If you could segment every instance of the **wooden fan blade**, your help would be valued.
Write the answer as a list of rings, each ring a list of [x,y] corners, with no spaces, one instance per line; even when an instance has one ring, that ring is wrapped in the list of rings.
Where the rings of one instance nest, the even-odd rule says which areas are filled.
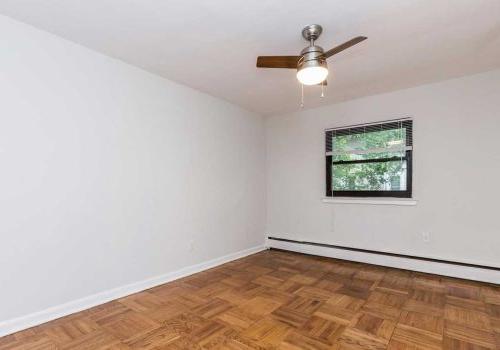
[[[296,69],[300,56],[260,56],[257,58],[257,62],[256,66],[259,68],[283,68]]]
[[[323,55],[326,58],[330,57],[340,52],[357,44],[367,39],[367,37],[362,36],[358,36],[336,47],[325,52]]]

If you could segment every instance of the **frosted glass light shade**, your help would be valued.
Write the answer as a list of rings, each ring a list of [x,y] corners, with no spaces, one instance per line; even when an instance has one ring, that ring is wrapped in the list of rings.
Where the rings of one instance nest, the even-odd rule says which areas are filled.
[[[308,66],[310,67],[305,67],[301,69],[297,72],[297,78],[302,84],[307,85],[316,85],[321,83],[327,78],[328,74],[328,69],[324,67],[320,66]]]

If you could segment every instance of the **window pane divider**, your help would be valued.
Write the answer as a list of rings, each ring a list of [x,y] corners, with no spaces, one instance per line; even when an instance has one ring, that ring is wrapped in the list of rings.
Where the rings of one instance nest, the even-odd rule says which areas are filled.
[[[404,161],[406,160],[406,156],[399,157],[395,156],[397,157],[377,158],[371,159],[351,160],[347,160],[333,161],[331,165],[350,164],[371,163],[391,162],[394,161]]]

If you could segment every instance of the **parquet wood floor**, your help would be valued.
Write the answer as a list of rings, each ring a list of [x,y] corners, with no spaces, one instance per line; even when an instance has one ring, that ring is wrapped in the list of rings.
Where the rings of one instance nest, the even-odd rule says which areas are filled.
[[[263,252],[136,294],[8,336],[0,339],[0,350],[21,350],[75,349],[102,350],[223,349],[232,350],[255,349],[327,349],[344,350],[365,349],[375,350],[436,349],[479,350],[500,348],[500,286],[357,263],[273,250]]]

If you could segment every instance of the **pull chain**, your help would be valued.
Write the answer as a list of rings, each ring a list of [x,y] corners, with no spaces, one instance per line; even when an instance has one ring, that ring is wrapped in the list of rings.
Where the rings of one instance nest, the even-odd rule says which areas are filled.
[[[304,86],[305,85],[301,84],[301,102],[300,107],[303,108],[304,106]]]
[[[321,84],[321,93],[320,97],[323,98],[324,96],[324,80]]]

